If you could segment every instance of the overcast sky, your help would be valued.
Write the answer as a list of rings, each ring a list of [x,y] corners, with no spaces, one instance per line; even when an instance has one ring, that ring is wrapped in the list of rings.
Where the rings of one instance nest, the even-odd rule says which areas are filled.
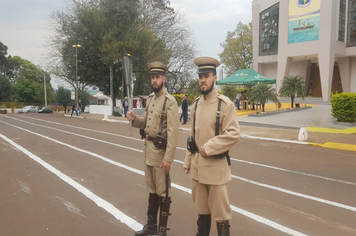
[[[65,4],[63,0],[0,0],[0,41],[8,47],[8,55],[15,56],[19,56],[30,61],[36,65],[40,66],[44,64],[43,55],[46,49],[45,37],[49,32],[48,24],[50,17],[50,13],[54,10],[59,10],[64,8]],[[197,43],[198,56],[210,56],[219,59],[218,54],[222,52],[221,44],[225,39],[228,31],[233,31],[239,21],[246,24],[252,20],[252,0],[171,0],[171,6],[178,10],[185,16],[187,25],[192,32]]]

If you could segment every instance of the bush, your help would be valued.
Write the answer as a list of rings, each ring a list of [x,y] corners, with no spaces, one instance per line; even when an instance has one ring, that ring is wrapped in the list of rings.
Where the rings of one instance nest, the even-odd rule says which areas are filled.
[[[121,117],[122,115],[122,113],[117,111],[113,111],[112,114],[114,116]]]
[[[331,115],[337,119],[338,121],[345,122],[355,122],[356,120],[356,93],[353,93],[349,92],[347,93],[343,93],[332,95],[330,102],[331,102],[332,107],[332,111]]]

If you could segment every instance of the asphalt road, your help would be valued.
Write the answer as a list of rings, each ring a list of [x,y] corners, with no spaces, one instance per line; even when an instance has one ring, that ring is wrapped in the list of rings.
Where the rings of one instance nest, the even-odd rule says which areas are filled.
[[[44,235],[59,236],[133,236],[135,230],[139,229],[146,223],[147,195],[143,174],[142,142],[137,129],[133,129],[133,137],[129,137],[128,124],[103,122],[95,120],[70,118],[54,114],[13,114],[0,116],[0,235],[9,236],[40,236]],[[326,236],[343,236],[356,235],[356,157],[354,152],[342,151],[311,146],[256,140],[241,139],[237,145],[231,150],[233,179],[229,184],[230,203],[233,211],[233,219],[231,223],[231,236],[321,235]],[[190,134],[180,131],[175,163],[171,169],[172,187],[172,215],[169,219],[170,236],[192,236],[196,234],[196,226],[197,212],[192,202],[190,190],[191,178],[183,173],[182,166],[184,159],[186,137]],[[217,235],[215,222],[210,235]]]

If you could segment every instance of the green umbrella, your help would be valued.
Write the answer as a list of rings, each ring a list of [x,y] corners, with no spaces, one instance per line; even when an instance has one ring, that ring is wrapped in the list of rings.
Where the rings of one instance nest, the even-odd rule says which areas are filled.
[[[255,85],[259,83],[275,84],[277,80],[265,77],[252,69],[240,69],[242,70],[237,70],[234,74],[227,78],[216,82],[217,85],[236,85],[240,84],[245,85]]]

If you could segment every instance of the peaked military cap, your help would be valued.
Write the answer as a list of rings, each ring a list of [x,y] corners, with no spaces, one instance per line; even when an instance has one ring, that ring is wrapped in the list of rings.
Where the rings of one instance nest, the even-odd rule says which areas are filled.
[[[164,64],[158,61],[153,61],[155,62],[151,62],[148,66],[149,70],[150,70],[150,74],[161,74],[165,75],[168,70],[168,67]]]
[[[219,61],[214,58],[210,57],[199,57],[194,60],[195,65],[199,66],[198,67],[198,73],[205,73],[210,72],[216,70],[216,66],[217,68],[220,64]]]

